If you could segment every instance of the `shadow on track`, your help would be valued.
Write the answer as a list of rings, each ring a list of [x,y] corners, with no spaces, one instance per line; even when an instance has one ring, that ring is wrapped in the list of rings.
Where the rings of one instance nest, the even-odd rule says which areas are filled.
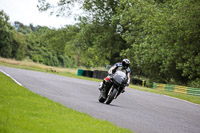
[[[124,106],[114,104],[110,104],[102,103],[95,101],[95,103],[96,103],[109,106],[114,107],[124,108]]]

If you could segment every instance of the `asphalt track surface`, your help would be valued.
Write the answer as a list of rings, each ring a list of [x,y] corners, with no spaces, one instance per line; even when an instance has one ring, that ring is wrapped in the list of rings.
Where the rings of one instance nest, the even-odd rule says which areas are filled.
[[[71,108],[80,112],[86,113],[95,118],[109,121],[121,127],[130,129],[137,133],[200,133],[200,106],[192,103],[162,95],[146,92],[141,91],[133,89],[127,88],[125,93],[122,94],[109,105],[100,103],[98,102],[99,90],[97,89],[99,84],[98,82],[72,78],[61,76],[45,73],[33,71],[0,66],[0,70],[4,71],[27,88],[33,92],[53,100],[62,104],[67,107]]]

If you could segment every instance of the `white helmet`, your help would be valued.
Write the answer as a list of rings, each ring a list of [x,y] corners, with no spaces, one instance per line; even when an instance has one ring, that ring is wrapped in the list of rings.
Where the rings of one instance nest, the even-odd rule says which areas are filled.
[[[129,67],[130,63],[131,62],[127,59],[123,59],[122,62],[122,67],[127,69]]]

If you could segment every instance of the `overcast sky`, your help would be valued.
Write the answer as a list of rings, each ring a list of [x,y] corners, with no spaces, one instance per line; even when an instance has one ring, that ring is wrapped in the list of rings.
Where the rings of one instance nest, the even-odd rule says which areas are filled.
[[[9,22],[19,21],[20,22],[26,25],[33,24],[34,26],[38,25],[52,27],[58,28],[67,24],[74,24],[75,22],[73,18],[64,18],[52,16],[49,16],[47,12],[39,12],[37,8],[37,6],[38,0],[0,0],[0,10],[4,10],[5,13],[9,16],[10,20]],[[53,0],[55,1],[57,0]]]

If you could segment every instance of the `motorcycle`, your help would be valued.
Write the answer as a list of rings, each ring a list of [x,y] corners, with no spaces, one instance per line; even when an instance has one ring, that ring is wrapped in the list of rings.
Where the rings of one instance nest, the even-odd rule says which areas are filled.
[[[115,74],[111,76],[110,80],[100,92],[99,101],[100,103],[104,103],[105,102],[106,104],[110,104],[113,100],[114,99],[115,99],[122,93],[124,88],[126,87],[128,79],[126,75],[126,73],[123,73],[125,72],[118,70],[120,71],[115,72]],[[104,92],[106,97],[103,97],[103,94]]]

